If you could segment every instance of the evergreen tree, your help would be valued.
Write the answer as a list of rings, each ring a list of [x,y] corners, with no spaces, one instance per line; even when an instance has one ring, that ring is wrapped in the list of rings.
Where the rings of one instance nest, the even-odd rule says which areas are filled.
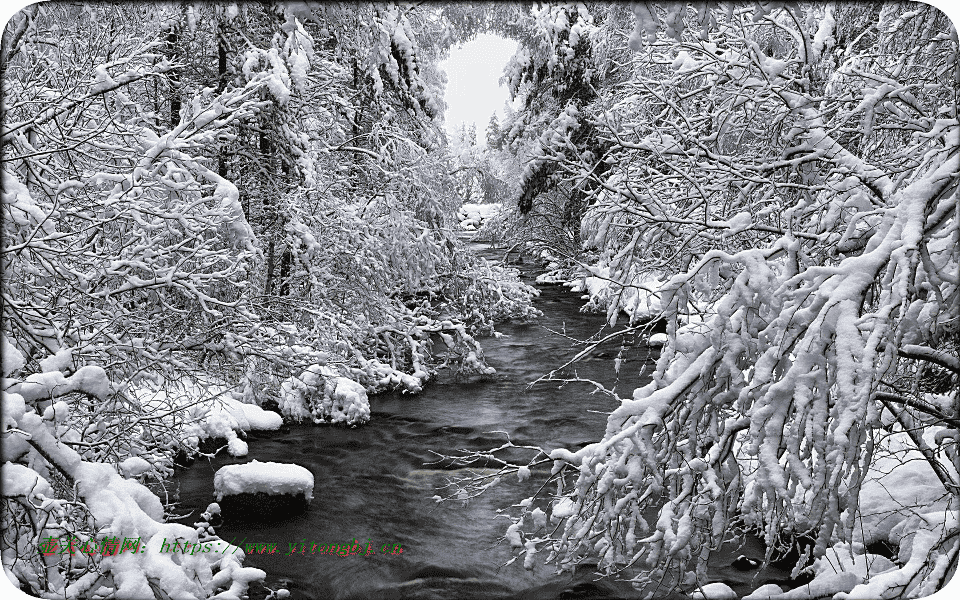
[[[486,131],[486,143],[488,148],[495,150],[502,150],[504,141],[496,111],[491,116]]]

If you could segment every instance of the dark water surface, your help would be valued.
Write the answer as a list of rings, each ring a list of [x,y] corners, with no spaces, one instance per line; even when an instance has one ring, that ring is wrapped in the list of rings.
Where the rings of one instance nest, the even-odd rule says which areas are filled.
[[[548,474],[535,472],[522,485],[511,475],[476,499],[436,503],[431,497],[451,493],[441,489],[450,479],[469,472],[427,464],[461,449],[486,450],[502,444],[507,431],[514,443],[575,449],[601,438],[608,413],[618,402],[606,394],[591,394],[592,386],[584,383],[540,383],[528,389],[528,384],[584,349],[573,341],[595,337],[604,325],[604,315],[579,313],[582,300],[562,286],[541,286],[537,306],[545,314],[536,324],[501,324],[502,337],[482,339],[486,362],[497,370],[496,376],[464,378],[441,376],[417,396],[390,394],[370,397],[372,420],[360,428],[294,426],[287,432],[259,436],[249,441],[249,455],[240,460],[226,457],[199,462],[178,474],[181,508],[202,510],[213,499],[213,474],[220,466],[254,460],[294,463],[309,469],[315,477],[314,499],[307,513],[280,523],[220,525],[216,533],[228,542],[278,542],[277,555],[248,555],[244,564],[266,570],[268,587],[286,586],[296,598],[332,599],[613,598],[636,597],[628,584],[598,579],[589,568],[560,576],[540,558],[534,571],[525,571],[520,560],[502,567],[512,556],[508,543],[499,543],[510,521],[496,513],[534,494]],[[648,380],[639,374],[652,372],[657,352],[628,337],[618,380],[613,359],[621,350],[621,340],[609,342],[575,366],[577,375],[614,387],[623,398]],[[356,539],[375,548],[375,556],[309,555],[311,544],[349,543]],[[724,578],[734,585],[753,576],[727,568],[736,552],[717,561]],[[307,543],[307,554],[288,555],[290,544]],[[402,554],[381,553],[383,544],[401,544]],[[536,272],[525,268],[524,279],[530,284]],[[487,249],[488,259],[499,255]]]

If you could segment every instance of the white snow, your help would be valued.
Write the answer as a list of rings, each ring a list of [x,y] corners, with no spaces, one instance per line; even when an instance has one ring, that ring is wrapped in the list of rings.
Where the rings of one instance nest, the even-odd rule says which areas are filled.
[[[62,423],[69,417],[70,411],[69,405],[63,401],[58,401],[44,409],[43,419],[56,422],[58,424]]]
[[[47,481],[32,469],[19,464],[7,462],[0,467],[0,479],[2,479],[2,486],[0,490],[5,497],[23,496],[28,497],[42,495],[50,498],[54,497],[53,489]]]
[[[259,462],[255,460],[245,464],[224,466],[215,473],[214,486],[217,500],[221,501],[224,496],[260,492],[273,495],[303,493],[308,503],[312,498],[314,478],[310,471],[300,465],[271,462]]]
[[[135,456],[131,456],[119,463],[120,472],[127,478],[138,476],[152,469],[152,465],[141,457]]]
[[[176,406],[184,406],[194,421],[185,427],[184,436],[198,441],[202,439],[223,438],[227,444],[227,452],[234,457],[246,456],[248,450],[247,444],[237,435],[247,431],[278,430],[283,422],[282,416],[270,411],[266,411],[256,405],[242,402],[228,396],[224,387],[207,382],[183,379],[179,382],[182,386],[181,392],[175,395],[142,387],[129,390],[145,410],[164,411]]]
[[[700,65],[700,63],[691,57],[687,51],[680,51],[671,66],[675,70],[679,73],[685,73],[696,70]]]
[[[743,211],[738,213],[722,224],[726,226],[729,229],[724,233],[727,235],[732,235],[743,231],[749,228],[753,225],[753,219],[752,214],[746,211]]]
[[[61,371],[66,371],[72,367],[73,355],[71,348],[63,348],[57,352],[39,361],[39,364],[42,372]]]
[[[547,522],[547,517],[545,512],[538,507],[529,513],[529,514],[533,522],[533,526],[538,529],[546,526]]]
[[[242,457],[247,455],[249,450],[248,445],[245,441],[234,435],[227,440],[227,451],[231,456],[238,457]]]
[[[567,497],[560,499],[553,507],[551,514],[551,520],[557,521],[575,514],[575,504],[573,500]]]
[[[520,522],[516,522],[508,527],[507,531],[505,532],[505,536],[512,548],[517,548],[522,546],[522,541],[520,533]]]
[[[779,595],[778,600],[809,600],[821,598],[829,598],[834,595],[852,590],[860,581],[860,577],[854,573],[846,572],[817,575],[811,582]]]
[[[815,61],[819,59],[823,51],[833,46],[835,42],[833,35],[835,25],[835,21],[832,12],[831,7],[827,6],[825,10],[825,14],[819,25],[813,41],[812,48],[814,55],[813,60]]]
[[[72,376],[66,377],[59,371],[32,374],[23,381],[10,386],[9,391],[20,395],[28,402],[59,396],[75,391],[84,392],[100,399],[105,399],[112,391],[112,385],[104,369],[98,366],[89,365],[79,368]]]
[[[243,431],[274,431],[279,429],[283,422],[282,417],[275,412],[267,411],[256,405],[241,402],[231,398],[224,398],[212,409],[208,420],[217,418],[232,419],[231,427]]]
[[[574,292],[586,292],[584,299],[588,300],[587,307],[598,309],[610,309],[612,304],[616,303],[616,309],[625,312],[633,321],[653,318],[661,312],[662,308],[659,291],[664,282],[650,275],[636,275],[628,279],[629,284],[624,286],[619,285],[613,276],[609,266],[589,266],[589,271],[593,274],[563,283]]]
[[[7,377],[22,368],[26,363],[24,356],[8,337],[4,334],[0,334],[0,359],[2,359],[2,373],[3,377]]]
[[[160,551],[164,540],[178,539],[195,544],[199,541],[197,530],[181,524],[163,523],[164,509],[158,497],[139,482],[122,477],[111,464],[86,462],[73,450],[54,437],[55,425],[25,406],[22,396],[3,392],[4,426],[18,428],[28,436],[34,446],[26,446],[27,452],[17,457],[18,463],[5,463],[2,468],[3,494],[39,494],[48,496],[43,505],[55,515],[63,509],[43,475],[51,470],[51,460],[60,471],[75,482],[74,490],[98,525],[99,535],[140,541],[145,551],[137,552],[128,551],[102,556],[97,570],[66,585],[55,571],[48,571],[55,597],[82,598],[104,595],[119,598],[137,598],[154,597],[150,582],[162,582],[164,592],[171,598],[209,599],[220,586],[229,588],[219,599],[239,599],[250,581],[265,578],[262,570],[241,567],[244,553],[233,553],[229,544],[222,553],[185,554]],[[63,531],[55,526],[56,518],[40,525],[39,537],[60,537]],[[18,578],[30,577],[34,572],[25,560],[12,565],[12,572]],[[12,442],[22,439],[22,435],[5,436],[3,450],[6,458]],[[122,464],[135,470],[144,465],[131,459]],[[98,592],[92,585],[99,585],[103,593]]]
[[[93,83],[90,88],[90,94],[96,94],[117,86],[117,84],[109,74],[106,68],[106,65],[97,65],[94,70],[95,75]]]
[[[844,543],[839,543],[827,550],[825,555],[814,562],[814,570],[818,573],[833,574],[843,572],[853,573],[863,579],[896,568],[895,564],[885,557],[873,554],[863,553],[863,546],[855,545],[851,551],[851,545]]]
[[[930,466],[905,433],[897,433],[883,438],[876,453],[874,463],[868,472],[860,494],[860,515],[863,521],[854,529],[859,541],[866,544],[879,540],[886,540],[893,529],[918,511],[946,510],[948,506],[943,486]],[[934,440],[943,427],[929,427],[924,432],[924,438],[931,447],[936,447]]]
[[[936,511],[913,516],[901,522],[891,533],[890,540],[899,545],[899,562],[904,566],[896,569],[891,569],[871,577],[869,581],[863,582],[844,594],[837,594],[836,600],[860,600],[883,597],[888,590],[899,590],[898,597],[923,597],[931,594],[939,589],[938,578],[955,566],[955,560],[942,548],[936,549],[944,540],[945,532],[955,531],[960,521],[960,515],[956,510],[946,511]],[[929,566],[935,571],[926,577],[918,576]]]
[[[567,277],[563,276],[558,269],[537,275],[536,280],[536,284],[561,284],[566,283],[569,281]]]

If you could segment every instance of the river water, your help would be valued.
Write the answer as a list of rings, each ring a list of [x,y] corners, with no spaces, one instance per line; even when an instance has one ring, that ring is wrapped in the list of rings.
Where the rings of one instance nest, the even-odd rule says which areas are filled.
[[[430,463],[459,449],[483,451],[503,444],[506,431],[514,443],[575,449],[601,438],[608,413],[618,401],[584,383],[529,383],[565,362],[584,347],[576,341],[610,333],[603,315],[580,313],[581,299],[565,287],[545,284],[536,303],[544,315],[536,324],[504,323],[497,328],[505,335],[481,340],[487,362],[497,370],[496,376],[461,378],[442,375],[417,396],[388,394],[370,397],[372,421],[359,428],[299,426],[249,439],[249,456],[237,460],[227,456],[199,462],[177,474],[181,509],[198,512],[213,500],[213,475],[221,466],[254,460],[294,463],[309,469],[315,477],[314,499],[307,513],[279,523],[227,523],[217,528],[218,536],[233,543],[278,542],[278,554],[248,555],[244,564],[266,570],[268,587],[286,586],[294,598],[335,599],[610,598],[636,597],[629,584],[598,579],[589,568],[560,576],[540,559],[532,572],[523,568],[522,559],[502,567],[512,556],[508,543],[500,542],[509,521],[497,513],[534,494],[548,473],[535,472],[524,484],[511,475],[476,499],[438,503],[432,497],[451,494],[446,481],[468,472]],[[609,341],[574,366],[578,377],[595,380],[627,397],[653,369],[657,352],[635,339]],[[746,594],[753,574],[728,567],[739,552],[763,555],[755,542],[745,550],[732,549],[719,557],[710,573]],[[370,556],[309,555],[311,544],[349,543],[355,539],[377,551]],[[309,553],[287,555],[291,544],[305,544]],[[400,545],[402,553],[381,553],[383,544]],[[532,283],[536,271],[521,265],[525,281]],[[614,369],[614,357],[623,350],[619,376]],[[492,258],[498,253],[488,249],[480,252]]]

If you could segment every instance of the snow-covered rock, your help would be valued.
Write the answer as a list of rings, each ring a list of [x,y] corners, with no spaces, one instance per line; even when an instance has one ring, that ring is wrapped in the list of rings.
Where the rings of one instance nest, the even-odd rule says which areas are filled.
[[[781,587],[775,584],[766,584],[759,587],[741,600],[766,600],[780,595],[784,592]]]
[[[314,479],[310,471],[298,465],[281,463],[252,461],[246,464],[226,466],[217,471],[214,481],[216,497],[225,519],[232,519],[243,522],[271,520],[280,520],[304,512],[312,499]]]
[[[735,600],[738,596],[734,590],[724,583],[720,582],[715,582],[703,586],[693,591],[691,597],[695,600]]]
[[[650,336],[647,342],[647,346],[652,347],[661,347],[665,345],[668,339],[666,333],[655,333]]]
[[[310,471],[300,465],[271,462],[261,462],[254,460],[252,462],[238,465],[227,465],[217,471],[214,480],[214,488],[218,502],[230,495],[262,493],[273,495],[287,494],[292,495],[302,493],[307,501],[311,501],[314,484],[314,477]]]

